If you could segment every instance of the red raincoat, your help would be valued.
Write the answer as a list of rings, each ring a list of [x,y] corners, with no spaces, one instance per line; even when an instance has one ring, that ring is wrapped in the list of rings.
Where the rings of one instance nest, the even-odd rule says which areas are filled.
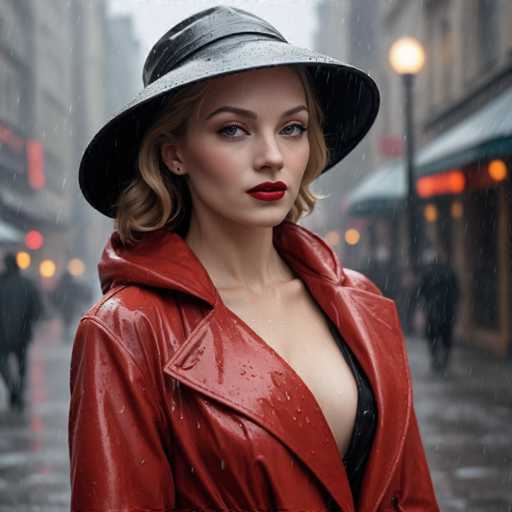
[[[115,233],[106,247],[99,267],[104,296],[83,318],[78,328],[72,356],[69,431],[73,511],[132,512],[153,511],[326,511],[328,502],[335,503],[345,512],[355,509],[343,462],[323,413],[308,387],[287,363],[223,303],[207,273],[185,241],[176,234],[161,230],[151,234],[133,248],[124,248]],[[360,363],[371,383],[378,410],[378,423],[361,490],[360,511],[438,511],[413,407],[407,357],[394,303],[383,297],[362,275],[342,269],[334,253],[315,234],[287,221],[274,228],[274,246],[334,323]]]

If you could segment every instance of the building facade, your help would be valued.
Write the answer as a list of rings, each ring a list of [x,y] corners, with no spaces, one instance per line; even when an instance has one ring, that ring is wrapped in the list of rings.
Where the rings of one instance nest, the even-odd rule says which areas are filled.
[[[25,271],[38,279],[43,287],[51,290],[71,259],[80,259],[85,265],[85,277],[99,295],[100,291],[97,281],[96,265],[103,246],[112,229],[112,222],[98,214],[86,204],[78,189],[78,165],[86,144],[112,111],[108,95],[109,67],[113,62],[106,0],[72,0],[65,2],[40,2],[33,0],[6,0],[0,4],[0,251],[26,251],[32,259]],[[118,96],[121,101],[129,101],[124,89],[135,80],[131,76],[117,82],[124,88]],[[41,236],[39,245],[27,244],[25,237],[31,230]],[[51,262],[53,270],[40,276],[40,265],[45,259]],[[135,43],[133,28],[128,38],[119,42],[132,50]],[[125,58],[118,47],[116,59]]]
[[[349,64],[359,67],[376,79],[378,70],[376,59],[376,51],[378,44],[378,14],[376,0],[361,0],[357,1],[345,0],[336,1],[324,0],[319,2],[317,10],[318,22],[318,29],[315,40],[315,49]],[[373,127],[363,141],[339,164],[318,180],[318,191],[329,196],[318,203],[312,220],[306,219],[305,224],[317,231],[323,233],[330,232],[345,233],[348,227],[346,212],[347,200],[352,190],[364,176],[368,175],[375,166],[375,155],[373,148],[377,143],[375,131]],[[361,259],[364,249],[362,245],[347,245],[342,242],[342,236],[334,237],[334,248],[347,266],[352,266]],[[360,229],[366,226],[366,222],[362,220]]]
[[[68,9],[64,3],[56,2],[44,7],[41,2],[7,0],[0,5],[1,44],[0,85],[0,130],[3,136],[0,153],[1,167],[0,218],[19,233],[15,243],[22,243],[25,234],[33,229],[43,235],[43,246],[32,254],[34,268],[51,254],[58,259],[62,256],[65,246],[63,235],[69,224],[72,203],[65,193],[66,183],[72,160],[72,128],[69,115],[70,102],[72,97],[70,55],[61,49],[70,49],[71,27]]]
[[[5,206],[6,200],[2,191],[12,188],[29,194],[26,159],[26,142],[30,136],[30,121],[32,110],[32,58],[31,54],[32,44],[31,36],[33,22],[28,1],[5,1],[0,8],[0,172],[0,238],[0,244],[8,246],[18,243],[23,239],[23,233],[13,221],[16,215]]]
[[[389,67],[387,55],[392,42],[402,36],[416,36],[425,47],[426,61],[424,69],[416,79],[414,103],[417,147],[415,167],[416,208],[422,222],[417,238],[420,259],[431,250],[443,256],[458,273],[462,296],[457,332],[462,341],[480,346],[503,358],[512,354],[511,297],[511,187],[512,125],[507,114],[512,107],[512,3],[501,0],[427,0],[420,2],[395,0],[380,4],[381,44],[379,81],[383,94],[382,112],[376,127],[382,140],[399,141],[403,128],[403,93],[399,78]],[[376,245],[388,245],[391,267],[408,251],[404,212],[405,178],[399,143],[396,159],[392,166],[380,152],[381,167],[376,167],[376,174],[389,181],[401,175],[401,188],[397,187],[392,201],[375,187],[370,191],[367,185],[364,201],[358,200],[362,212],[383,232]]]

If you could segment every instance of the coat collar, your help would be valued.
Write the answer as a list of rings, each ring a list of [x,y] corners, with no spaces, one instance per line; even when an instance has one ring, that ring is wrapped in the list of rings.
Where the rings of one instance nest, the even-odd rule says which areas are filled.
[[[302,380],[287,363],[246,324],[224,305],[205,269],[183,239],[172,233],[156,233],[134,254],[130,254],[130,277],[140,279],[142,271],[149,285],[176,289],[197,297],[211,306],[211,310],[189,334],[181,346],[164,366],[164,372],[180,382],[252,419],[286,445],[313,473],[325,487],[344,512],[353,511],[354,507],[344,467],[328,424],[315,398]],[[395,308],[391,301],[353,285],[330,248],[317,236],[298,225],[285,221],[274,229],[274,245],[286,262],[301,279],[326,315],[330,318],[359,361],[371,384],[378,408],[378,424],[362,488],[360,510],[374,512],[388,486],[402,449],[411,411],[411,388],[406,355]],[[150,250],[153,268],[158,268],[158,276],[146,273],[143,262]],[[105,272],[112,262],[103,267],[105,282],[119,281],[115,271]],[[119,253],[119,246],[111,248],[115,253]],[[129,256],[120,254],[121,260]]]
[[[161,229],[145,235],[141,241],[133,246],[123,246],[118,233],[114,232],[106,246],[98,267],[102,289],[104,293],[114,286],[121,284],[133,284],[165,289],[173,289],[196,297],[213,307],[219,300],[217,291],[206,270],[184,239],[176,233]],[[294,223],[288,221],[284,221],[274,228],[273,235],[274,244],[278,251],[299,274],[315,275],[330,282],[341,282],[345,277],[338,261],[331,249],[316,235]]]

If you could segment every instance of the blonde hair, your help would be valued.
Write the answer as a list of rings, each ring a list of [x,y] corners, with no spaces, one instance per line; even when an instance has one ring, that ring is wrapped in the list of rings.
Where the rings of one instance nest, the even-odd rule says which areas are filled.
[[[208,81],[190,85],[178,90],[167,100],[159,115],[144,135],[138,154],[137,175],[121,193],[116,205],[117,209],[115,223],[123,244],[134,244],[143,233],[157,230],[165,227],[184,236],[188,227],[192,205],[189,189],[184,176],[177,176],[168,170],[161,157],[161,148],[164,143],[185,133],[187,120],[198,102],[202,102],[207,94]],[[309,188],[311,184],[321,173],[328,161],[328,152],[323,131],[323,113],[305,72],[303,68],[296,66],[305,91],[306,101],[310,114],[309,118],[308,135],[310,146],[310,156],[296,200],[286,219],[294,222],[313,211],[316,201],[321,198],[313,193]]]

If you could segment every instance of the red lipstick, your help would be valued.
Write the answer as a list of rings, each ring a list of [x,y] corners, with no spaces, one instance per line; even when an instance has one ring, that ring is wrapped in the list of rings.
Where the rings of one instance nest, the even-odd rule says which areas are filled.
[[[255,198],[259,200],[268,201],[273,201],[281,199],[284,195],[287,189],[287,185],[283,181],[273,182],[269,182],[267,181],[256,186],[247,191],[248,194]]]

